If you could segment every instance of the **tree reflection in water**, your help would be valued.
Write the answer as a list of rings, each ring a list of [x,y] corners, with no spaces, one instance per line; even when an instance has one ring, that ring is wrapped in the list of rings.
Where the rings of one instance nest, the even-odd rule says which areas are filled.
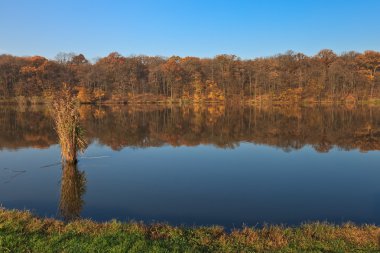
[[[312,106],[252,107],[244,106],[196,105],[178,106],[151,105],[127,106],[97,106],[83,105],[79,107],[78,123],[86,130],[86,139],[90,144],[95,140],[100,144],[118,150],[128,147],[160,147],[168,144],[172,146],[182,146],[213,145],[220,148],[234,148],[241,142],[248,142],[281,148],[287,151],[297,150],[309,145],[319,152],[328,152],[335,147],[346,150],[358,149],[364,152],[375,150],[380,150],[380,106],[372,106],[358,105],[354,107],[340,106]],[[29,108],[26,112],[14,107],[0,107],[0,149],[18,149],[26,147],[45,148],[58,143],[57,135],[52,126],[52,115],[46,112],[46,107],[42,106],[38,108]]]
[[[59,208],[60,214],[64,220],[70,221],[79,218],[82,209],[84,205],[84,202],[82,198],[86,190],[86,179],[84,171],[79,171],[76,163],[63,162],[62,171],[61,189],[60,194]]]

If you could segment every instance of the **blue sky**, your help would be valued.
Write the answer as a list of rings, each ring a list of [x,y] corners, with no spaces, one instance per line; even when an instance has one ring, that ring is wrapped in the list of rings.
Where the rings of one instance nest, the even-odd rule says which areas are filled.
[[[380,0],[359,0],[355,1],[345,0],[253,0],[249,1],[237,0],[136,0],[132,1],[62,0],[33,0],[1,0],[0,5],[0,53],[8,53],[16,55],[41,55],[52,58],[59,52],[70,52],[83,53],[90,59],[116,51],[124,55],[139,54],[169,56],[173,55],[186,56],[212,57],[218,54],[234,54],[244,58],[251,58],[272,55],[290,50],[313,55],[323,48],[330,48],[338,53],[351,50],[360,51],[368,49],[380,51],[380,32],[378,32],[380,11]]]

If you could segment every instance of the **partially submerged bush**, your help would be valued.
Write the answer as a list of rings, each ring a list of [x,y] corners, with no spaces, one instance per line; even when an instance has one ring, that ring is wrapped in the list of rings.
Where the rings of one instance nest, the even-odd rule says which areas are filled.
[[[59,141],[61,148],[61,152],[62,158],[65,162],[72,163],[77,163],[77,155],[78,151],[82,151],[86,148],[87,144],[84,138],[83,130],[80,125],[79,118],[79,111],[78,113],[79,104],[75,96],[72,91],[66,83],[63,88],[63,89],[55,95],[52,105],[52,113],[55,123],[55,128],[58,135]]]

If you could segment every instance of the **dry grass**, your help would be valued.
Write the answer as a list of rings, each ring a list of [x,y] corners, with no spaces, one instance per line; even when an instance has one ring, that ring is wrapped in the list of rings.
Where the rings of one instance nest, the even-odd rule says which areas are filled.
[[[79,103],[76,98],[72,91],[68,85],[64,85],[64,88],[57,94],[55,94],[51,108],[52,113],[55,123],[55,128],[58,135],[59,141],[61,148],[62,159],[68,163],[77,163],[77,155],[78,151],[82,151],[86,148],[87,144],[84,138],[84,134],[83,130],[80,125],[79,120]]]
[[[67,223],[51,219],[43,219],[37,218],[27,211],[21,211],[0,209],[0,252],[39,252],[380,252],[379,244],[380,228],[376,226],[347,224],[340,226],[324,223],[317,223],[305,224],[298,227],[268,226],[259,229],[246,227],[227,232],[220,226],[188,228],[171,226],[166,224],[153,224],[149,225],[135,222],[123,223],[115,221],[100,223],[87,220],[77,220]]]

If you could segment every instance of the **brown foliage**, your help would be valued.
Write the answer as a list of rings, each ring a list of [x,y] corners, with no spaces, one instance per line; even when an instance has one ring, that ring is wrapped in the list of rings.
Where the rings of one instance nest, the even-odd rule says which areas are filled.
[[[55,91],[61,88],[61,83],[66,82],[79,89],[80,100],[84,102],[115,102],[124,103],[130,101],[136,101],[136,96],[147,94],[155,96],[152,102],[164,99],[173,102],[178,102],[182,100],[191,100],[197,102],[204,102],[208,100],[210,95],[214,100],[215,95],[206,92],[210,83],[223,94],[224,100],[239,99],[255,99],[266,95],[269,99],[282,97],[285,101],[295,99],[286,97],[289,90],[302,88],[300,95],[301,100],[326,101],[339,101],[348,96],[353,96],[357,100],[365,100],[380,98],[380,91],[378,83],[380,83],[380,53],[375,51],[367,51],[363,53],[349,52],[338,55],[328,49],[323,49],[314,56],[310,57],[303,54],[290,51],[272,57],[243,60],[233,55],[219,55],[210,59],[205,59],[194,57],[182,57],[175,56],[168,58],[160,57],[134,56],[126,57],[114,52],[92,64],[81,54],[80,55],[60,53],[54,61],[39,56],[29,57],[15,57],[8,55],[0,55],[0,98],[7,99],[23,96],[27,99],[33,96],[40,96],[47,91]]]

